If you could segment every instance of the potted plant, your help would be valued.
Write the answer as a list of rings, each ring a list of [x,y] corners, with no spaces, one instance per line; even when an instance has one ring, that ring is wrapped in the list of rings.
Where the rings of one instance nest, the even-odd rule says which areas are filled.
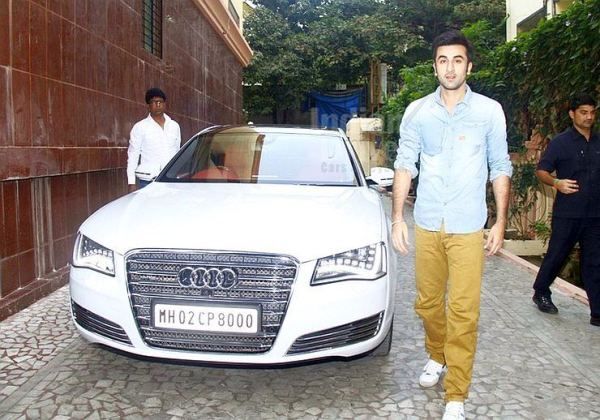
[[[550,232],[549,217],[549,207],[553,193],[540,183],[535,174],[536,166],[534,159],[528,159],[520,154],[513,168],[511,197],[509,206],[508,223],[510,229],[512,229],[512,234],[507,235],[504,248],[520,256],[541,256],[545,251]]]

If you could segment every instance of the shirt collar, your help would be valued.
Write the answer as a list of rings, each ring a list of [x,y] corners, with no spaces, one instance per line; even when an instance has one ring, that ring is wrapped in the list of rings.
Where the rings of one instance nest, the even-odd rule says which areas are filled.
[[[162,114],[165,116],[165,120],[169,120],[172,118],[170,117],[166,114]],[[152,120],[152,114],[151,116],[149,112],[148,115],[146,118],[148,118]]]
[[[573,126],[572,126],[568,129],[573,137],[574,138],[578,138],[580,137],[583,141],[587,141],[583,134],[582,134]],[[590,142],[599,138],[600,136],[598,132],[592,131],[590,137]]]
[[[165,113],[163,114],[165,118],[165,124],[172,119]],[[152,118],[150,113],[149,112],[146,119],[152,121],[150,122],[154,122],[153,118]]]
[[[466,90],[464,98],[456,105],[460,107],[462,103],[466,106],[470,106],[473,95],[472,91],[468,84],[465,85],[466,89]],[[441,97],[441,86],[438,86],[435,92],[434,93],[434,98],[437,103],[442,106],[444,106],[444,104]]]

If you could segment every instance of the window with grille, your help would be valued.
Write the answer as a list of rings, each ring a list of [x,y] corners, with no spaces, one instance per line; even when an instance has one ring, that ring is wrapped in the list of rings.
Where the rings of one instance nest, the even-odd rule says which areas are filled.
[[[228,8],[231,16],[238,26],[240,25],[240,18],[231,0],[229,0],[228,4]]]
[[[143,0],[142,20],[143,30],[143,45],[146,50],[158,57],[162,57],[162,0]]]

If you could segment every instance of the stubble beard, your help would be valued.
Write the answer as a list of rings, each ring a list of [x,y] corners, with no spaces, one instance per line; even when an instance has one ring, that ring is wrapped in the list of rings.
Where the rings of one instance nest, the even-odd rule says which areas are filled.
[[[591,130],[594,125],[594,121],[589,122],[585,121],[579,124],[573,124],[577,126],[577,128],[578,128],[586,131]]]
[[[459,89],[463,88],[466,83],[466,78],[462,78],[461,80],[457,79],[453,80],[455,81],[450,82],[446,80],[444,76],[438,76],[438,81],[442,87],[446,90],[451,91],[459,90]]]

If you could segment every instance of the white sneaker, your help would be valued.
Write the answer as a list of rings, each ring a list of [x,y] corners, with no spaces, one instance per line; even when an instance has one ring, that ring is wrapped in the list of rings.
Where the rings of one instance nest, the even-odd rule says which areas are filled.
[[[444,415],[443,414],[442,420],[465,420],[464,406],[464,402],[455,401],[451,401],[446,404]]]
[[[423,387],[430,387],[435,386],[438,382],[442,373],[444,372],[445,366],[431,359],[429,359],[427,363],[423,369],[423,373],[419,376],[419,384]]]

